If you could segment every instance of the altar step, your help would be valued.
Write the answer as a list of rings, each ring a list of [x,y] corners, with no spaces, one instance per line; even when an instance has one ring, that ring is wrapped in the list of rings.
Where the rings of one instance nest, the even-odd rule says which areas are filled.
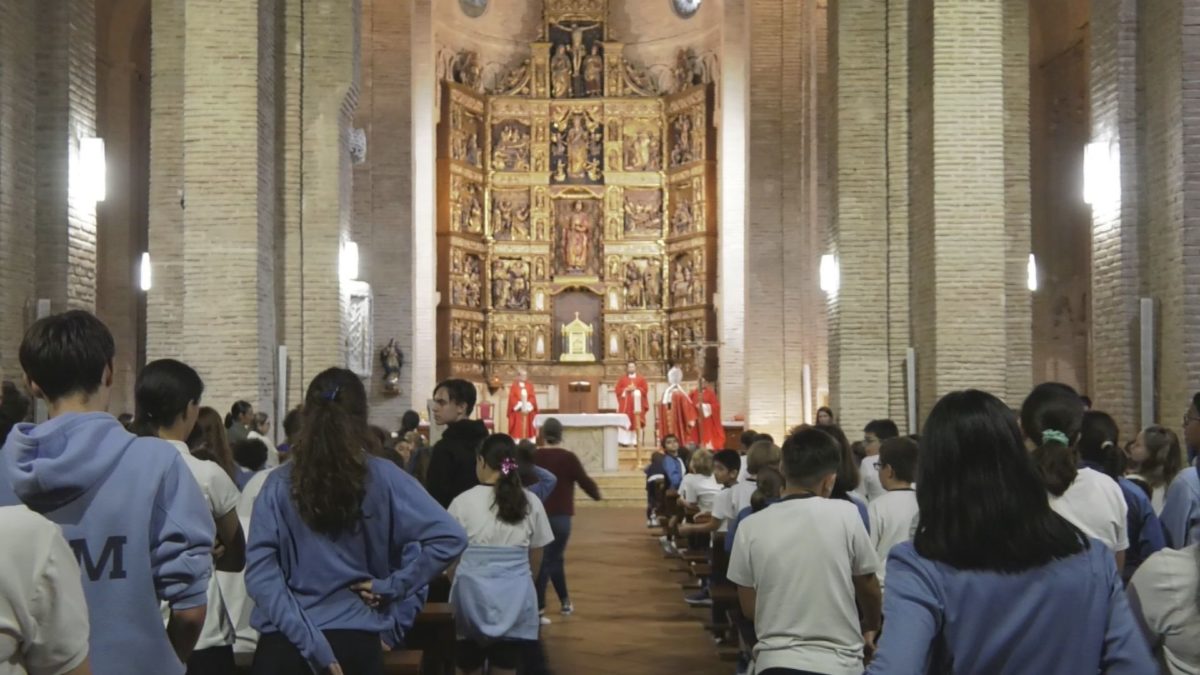
[[[619,447],[618,464],[619,470],[623,472],[636,471],[641,471],[649,462],[655,448],[643,448],[639,449],[628,447]]]
[[[575,500],[576,506],[581,508],[598,507],[644,507],[646,503],[645,474],[640,470],[624,470],[613,473],[591,473],[601,492],[603,500],[599,502],[592,501],[582,490],[576,488]]]

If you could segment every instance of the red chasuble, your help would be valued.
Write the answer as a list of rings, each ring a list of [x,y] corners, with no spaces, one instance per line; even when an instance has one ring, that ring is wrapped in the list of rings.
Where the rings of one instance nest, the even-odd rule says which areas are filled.
[[[701,408],[701,403],[709,405],[710,409],[708,413],[702,415],[703,419],[700,425],[700,446],[712,450],[720,450],[725,448],[726,439],[721,419],[719,402],[714,390],[710,387],[705,387],[703,394],[703,401],[700,400],[700,393],[698,389],[693,391],[690,398],[697,408]]]
[[[528,382],[513,382],[510,388],[507,407],[508,429],[510,436],[516,440],[529,439],[535,438],[534,418],[538,413],[538,406],[533,385]],[[526,401],[532,409],[526,411],[520,410],[522,401],[521,394],[523,388],[526,394]]]
[[[682,389],[677,389],[671,394],[670,404],[660,404],[658,409],[659,431],[659,440],[668,435],[675,435],[682,446],[699,443],[699,412],[697,407]]]
[[[630,429],[635,432],[643,428],[645,424],[645,415],[649,408],[648,391],[648,382],[640,375],[631,375],[625,374],[617,383],[616,390],[618,405],[618,412],[625,414],[630,420]],[[634,390],[640,391],[640,403],[635,401]]]

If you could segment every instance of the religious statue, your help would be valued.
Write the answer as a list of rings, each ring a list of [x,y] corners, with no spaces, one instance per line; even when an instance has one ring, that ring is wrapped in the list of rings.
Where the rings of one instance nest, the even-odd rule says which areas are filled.
[[[509,295],[506,309],[521,310],[528,310],[530,306],[530,287],[528,277],[528,262],[514,261],[508,265],[509,285]]]
[[[553,98],[570,98],[572,91],[572,81],[573,75],[571,61],[568,55],[569,47],[558,44],[550,61],[551,85],[551,94]]]
[[[701,420],[698,426],[700,447],[712,450],[724,449],[726,440],[723,426],[721,422],[719,401],[713,388],[702,376],[699,380],[698,388],[693,390],[690,397],[692,402],[700,413]]]
[[[584,92],[587,97],[603,97],[603,83],[604,61],[600,53],[600,43],[593,43],[591,51],[584,59],[583,70]]]
[[[493,309],[507,309],[511,303],[510,292],[510,283],[507,266],[504,260],[497,259],[492,262],[492,283]]]
[[[673,263],[672,276],[671,299],[673,307],[682,307],[688,305],[692,296],[692,270],[690,264],[690,255],[685,253],[677,257]]]
[[[625,286],[626,308],[642,308],[646,307],[646,299],[644,293],[644,276],[637,261],[629,261],[626,265]]]
[[[651,359],[656,361],[661,359],[663,355],[663,335],[661,329],[656,328],[651,331],[649,342],[649,355]]]
[[[618,429],[618,439],[620,444],[628,446],[639,444],[641,431],[645,425],[645,415],[649,408],[648,385],[646,379],[637,373],[637,363],[631,359],[626,364],[626,374],[619,379],[616,385],[617,408],[618,412],[627,416],[630,423],[628,429]]]
[[[675,166],[686,164],[694,161],[695,157],[692,145],[692,120],[690,114],[685,113],[678,116],[673,123],[674,142],[671,155],[671,163]]]
[[[504,334],[499,331],[494,331],[492,338],[492,355],[494,359],[504,359],[506,347]]]
[[[625,353],[628,358],[636,358],[640,357],[640,337],[636,329],[630,329],[625,335],[624,341]]]
[[[462,350],[462,358],[469,359],[473,358],[474,352],[473,332],[469,325],[463,327],[461,340]]]
[[[508,240],[512,239],[525,240],[529,238],[529,222],[530,210],[528,204],[521,199],[519,195],[508,192],[497,191],[494,195],[493,200],[492,225],[493,237],[498,240]]]
[[[565,137],[567,161],[567,176],[573,178],[582,178],[588,175],[591,161],[590,154],[592,147],[592,134],[584,127],[584,120],[582,116],[575,116]]]
[[[529,346],[529,336],[523,332],[518,334],[516,340],[515,351],[516,357],[522,359],[527,358]]]
[[[384,372],[383,381],[384,393],[397,394],[400,390],[399,384],[401,371],[403,363],[403,355],[396,343],[393,337],[379,354]]]
[[[633,171],[655,171],[661,169],[661,145],[656,132],[642,127],[626,137],[625,142],[625,169]]]
[[[689,199],[680,194],[678,199],[671,219],[672,231],[676,235],[689,233],[692,229],[693,221],[693,215]]]
[[[542,281],[546,280],[545,262],[544,258],[538,257],[535,262],[535,269],[534,276],[536,280]]]
[[[463,50],[455,60],[453,74],[455,81],[475,91],[482,91],[481,71],[475,51]]]
[[[600,27],[601,23],[594,23],[585,25],[579,24],[569,27],[559,26],[571,33],[571,46],[569,48],[572,60],[572,67],[574,75],[581,75],[583,72],[583,63],[587,53],[587,49],[584,38],[586,33]]]
[[[662,263],[656,258],[650,260],[646,268],[644,276],[644,282],[647,307],[654,309],[660,308],[662,300]]]
[[[595,224],[592,216],[586,209],[583,202],[579,200],[574,200],[569,213],[560,224],[563,235],[563,246],[562,259],[564,269],[569,272],[586,273],[591,266],[592,252],[592,235]]]
[[[508,433],[515,440],[532,439],[536,437],[537,432],[533,422],[539,410],[535,391],[532,383],[528,382],[528,373],[526,367],[518,367],[516,378],[510,387],[507,406]]]
[[[483,233],[483,210],[478,187],[472,183],[461,184],[459,200],[459,231],[474,234]]]
[[[483,327],[477,326],[474,330],[474,356],[475,360],[482,361],[484,358],[485,347]]]
[[[454,322],[451,326],[451,342],[450,351],[452,357],[457,357],[461,355],[462,351],[462,345],[463,331],[460,323]]]

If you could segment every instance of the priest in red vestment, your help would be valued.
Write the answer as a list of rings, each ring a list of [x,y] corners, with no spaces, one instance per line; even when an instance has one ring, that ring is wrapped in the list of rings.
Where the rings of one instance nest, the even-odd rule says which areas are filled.
[[[664,393],[658,409],[658,417],[659,439],[664,438],[668,435],[675,435],[682,446],[699,444],[699,410],[682,386],[683,372],[676,366],[668,370],[668,386]]]
[[[509,435],[516,440],[533,439],[537,436],[534,424],[534,418],[538,412],[538,407],[534,387],[527,379],[527,370],[523,367],[518,369],[516,379],[510,387],[507,406],[508,426]]]
[[[723,426],[721,422],[719,401],[713,388],[705,379],[701,377],[700,388],[693,390],[690,398],[699,410],[702,419],[699,426],[700,434],[700,447],[712,450],[719,450],[724,449],[726,440]]]
[[[616,386],[616,393],[619,413],[625,414],[629,420],[630,426],[628,430],[619,430],[619,441],[621,445],[638,445],[640,438],[640,431],[645,427],[645,415],[649,408],[648,385],[646,379],[637,373],[637,364],[630,360],[627,364],[627,372],[618,382]]]

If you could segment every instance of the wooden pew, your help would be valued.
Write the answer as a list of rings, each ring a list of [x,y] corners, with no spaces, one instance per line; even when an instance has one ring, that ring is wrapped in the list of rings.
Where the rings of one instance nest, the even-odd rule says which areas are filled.
[[[397,651],[384,652],[384,671],[386,675],[421,675],[422,671],[423,652],[405,649]]]
[[[405,638],[405,648],[423,651],[420,672],[425,675],[453,675],[455,666],[454,659],[456,644],[455,628],[453,612],[447,602],[429,602],[417,617],[414,625]]]

